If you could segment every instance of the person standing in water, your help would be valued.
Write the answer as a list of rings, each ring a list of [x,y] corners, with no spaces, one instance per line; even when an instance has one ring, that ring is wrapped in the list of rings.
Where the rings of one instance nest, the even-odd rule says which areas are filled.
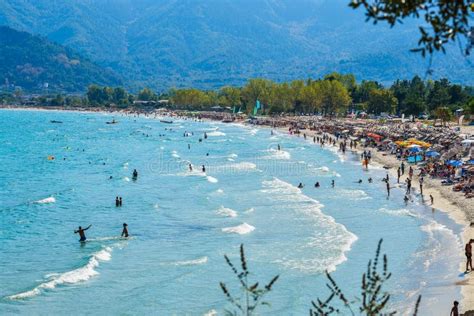
[[[89,227],[83,229],[80,225],[78,228],[79,229],[74,231],[75,234],[78,233],[80,237],[80,242],[84,242],[86,241],[86,237],[84,232],[89,229],[92,225],[87,226]]]
[[[123,223],[123,228],[121,236],[122,237],[128,238],[129,237],[128,228],[127,230],[128,225],[125,223]]]
[[[335,186],[335,180],[333,179],[331,183],[333,189]]]
[[[204,172],[205,174],[206,170],[205,165],[202,165],[202,172]]]
[[[120,197],[119,200],[119,205],[121,208],[122,204],[122,197]]]
[[[188,167],[189,167],[189,171],[191,171],[192,173],[193,169],[191,164],[189,164]]]
[[[138,176],[138,173],[136,169],[134,169],[132,177],[133,180],[137,180]]]
[[[119,198],[117,195],[116,198],[115,203],[116,207],[119,207]]]

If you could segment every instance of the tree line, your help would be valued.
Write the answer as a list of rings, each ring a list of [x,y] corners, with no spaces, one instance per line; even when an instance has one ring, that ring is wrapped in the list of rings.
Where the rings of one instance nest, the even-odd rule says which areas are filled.
[[[236,112],[253,113],[257,100],[261,103],[257,113],[272,115],[283,113],[335,115],[364,112],[368,114],[378,115],[382,113],[402,115],[436,115],[441,112],[449,116],[456,110],[462,108],[465,114],[474,114],[474,88],[451,83],[448,79],[430,80],[425,81],[416,76],[409,80],[397,80],[390,86],[386,87],[377,81],[365,80],[358,83],[354,75],[348,74],[331,73],[319,79],[297,80],[279,83],[263,78],[250,79],[243,87],[225,86],[217,90],[200,90],[195,88],[171,89],[164,93],[157,93],[146,87],[135,94],[131,93],[120,87],[103,87],[92,84],[84,96],[43,96],[36,98],[42,105],[70,106],[117,107],[122,108],[148,106],[152,105],[159,106],[157,100],[168,100],[164,104],[172,109],[195,110],[213,110],[218,106]]]

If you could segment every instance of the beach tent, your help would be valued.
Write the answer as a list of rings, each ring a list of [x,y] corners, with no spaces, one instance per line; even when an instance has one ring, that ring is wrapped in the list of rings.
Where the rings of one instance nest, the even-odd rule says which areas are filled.
[[[446,162],[446,164],[454,167],[459,167],[463,165],[463,162],[458,160],[450,160]]]

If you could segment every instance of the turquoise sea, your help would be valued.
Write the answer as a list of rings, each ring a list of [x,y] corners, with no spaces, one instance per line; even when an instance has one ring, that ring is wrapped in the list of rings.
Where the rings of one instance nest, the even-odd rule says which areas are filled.
[[[279,273],[280,278],[267,298],[273,306],[261,309],[263,315],[307,315],[311,300],[327,295],[324,271],[330,270],[348,297],[352,298],[360,287],[360,278],[369,259],[373,258],[378,239],[383,238],[383,252],[387,253],[393,277],[387,285],[393,294],[391,307],[409,311],[419,293],[423,295],[420,315],[447,315],[453,299],[460,299],[459,290],[452,285],[458,280],[462,246],[459,236],[462,229],[442,212],[424,205],[416,193],[407,207],[403,201],[404,188],[393,189],[388,200],[382,178],[387,174],[383,168],[374,166],[364,172],[356,155],[314,145],[310,140],[241,125],[180,120],[167,124],[151,118],[91,113],[0,110],[0,315],[178,315],[223,315],[224,309],[229,307],[219,287],[219,281],[225,282],[235,293],[238,289],[237,281],[223,259],[224,253],[237,262],[240,243],[244,243],[252,278],[264,283]],[[90,224],[88,243],[81,244],[73,230]],[[123,222],[127,222],[131,238],[119,239]],[[115,196],[123,196],[123,207],[115,207]],[[132,181],[133,169],[138,169],[138,181]],[[296,187],[301,182],[307,185],[301,190]],[[115,118],[119,124],[105,124]],[[371,185],[366,181],[369,176],[375,180]],[[313,188],[316,181],[321,183],[321,188]],[[198,142],[206,131],[208,138]],[[201,172],[201,165],[206,165],[206,173]]]

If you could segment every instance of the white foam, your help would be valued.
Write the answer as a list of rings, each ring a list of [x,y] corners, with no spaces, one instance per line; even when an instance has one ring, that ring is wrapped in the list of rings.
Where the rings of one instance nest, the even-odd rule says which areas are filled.
[[[390,215],[397,216],[407,216],[416,218],[420,217],[418,215],[411,212],[410,210],[406,209],[399,209],[393,210],[384,208],[380,208],[379,211]]]
[[[237,213],[235,210],[221,206],[216,212],[218,215],[226,217],[237,217],[238,214]]]
[[[206,256],[200,258],[192,260],[180,261],[174,262],[173,265],[178,266],[182,266],[199,265],[206,264],[208,261],[208,257]]]
[[[320,273],[326,270],[330,271],[334,271],[338,265],[347,260],[346,253],[350,250],[353,243],[358,239],[357,236],[347,230],[345,226],[335,221],[333,217],[325,214],[320,210],[325,206],[318,201],[303,194],[301,190],[287,182],[275,178],[272,180],[263,182],[263,188],[261,191],[267,194],[270,199],[278,202],[275,211],[292,212],[292,217],[311,221],[315,225],[314,233],[304,239],[301,246],[291,252],[274,261],[286,268],[299,270],[308,273]]]
[[[172,151],[172,157],[176,158],[180,158],[180,157],[177,152],[178,151]]]
[[[236,158],[239,156],[237,154],[233,153],[228,156],[228,157],[232,158]]]
[[[450,254],[447,252],[454,250],[453,256],[455,256],[457,252],[456,248],[457,249],[462,248],[463,245],[458,235],[454,233],[451,229],[435,221],[431,221],[426,224],[421,226],[420,229],[427,234],[428,240],[425,244],[424,249],[414,254],[415,257],[420,257],[424,258],[424,265],[426,272],[434,261],[442,259],[439,255],[441,251],[447,255]],[[454,246],[447,249],[443,248],[440,240],[444,240],[443,239],[448,241]]]
[[[208,182],[213,183],[217,183],[218,181],[219,180],[211,176],[207,176],[206,179],[207,177]]]
[[[130,182],[130,178],[128,177],[124,177],[123,180],[127,182]]]
[[[212,309],[213,310],[210,310],[204,314],[202,315],[205,316],[217,316],[218,314],[218,312],[216,310]]]
[[[42,199],[34,202],[34,203],[39,204],[49,204],[57,202],[55,201],[57,200],[53,197],[47,197],[49,198]]]
[[[363,200],[372,199],[372,197],[368,196],[366,192],[362,190],[356,189],[357,190],[343,189],[337,189],[337,195],[334,195],[335,198],[342,198],[340,197],[346,198],[352,200]]]
[[[213,137],[226,136],[226,134],[222,132],[215,130],[217,131],[214,131],[207,133],[207,136]]]
[[[263,159],[272,159],[283,160],[287,160],[291,159],[291,156],[289,152],[282,150],[270,149],[265,151],[271,154],[263,157],[261,158]]]
[[[247,234],[255,230],[255,227],[244,222],[240,225],[239,225],[232,227],[227,227],[222,229],[222,232],[229,233],[233,233],[243,235],[243,234]]]
[[[248,209],[245,211],[246,214],[254,212],[256,210],[252,207]]]
[[[12,300],[23,299],[35,296],[41,294],[45,290],[50,290],[55,288],[59,285],[68,284],[74,284],[86,281],[99,274],[95,269],[98,267],[101,261],[109,261],[111,257],[112,248],[107,247],[91,255],[86,265],[77,269],[60,274],[51,274],[48,276],[53,276],[50,280],[42,283],[34,288],[34,289],[10,296],[7,297]]]

